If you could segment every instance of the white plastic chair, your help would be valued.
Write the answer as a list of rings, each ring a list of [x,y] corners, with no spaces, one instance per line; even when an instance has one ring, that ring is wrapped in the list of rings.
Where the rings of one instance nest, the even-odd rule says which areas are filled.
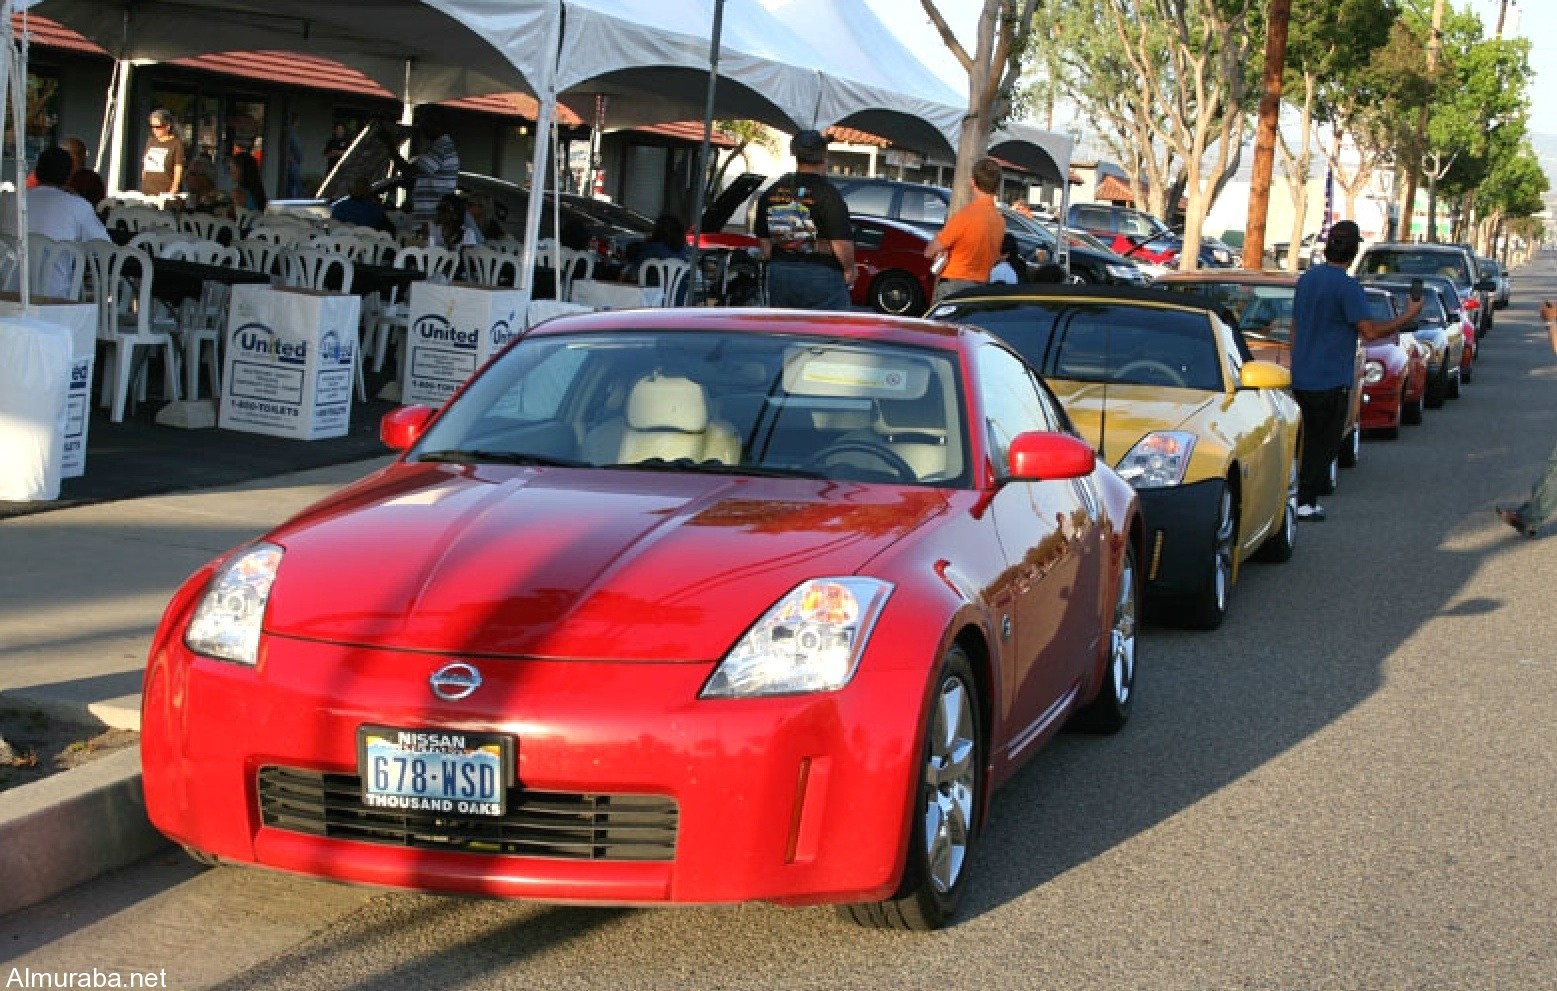
[[[589,279],[593,277],[594,266],[597,255],[591,251],[562,248],[557,251],[557,264],[556,271],[558,300],[571,301],[573,283],[578,278]]]
[[[477,284],[489,286],[506,285],[511,286],[515,284],[518,274],[518,259],[514,256],[487,246],[471,246],[464,249],[463,254],[467,277]]]
[[[200,241],[183,242],[177,245],[170,246],[170,250],[174,247],[180,248],[183,257],[187,260],[203,264],[223,266],[235,265],[239,257],[238,248],[226,246],[212,240],[198,240]]]
[[[639,285],[645,287],[657,286],[663,288],[664,296],[662,307],[676,307],[678,296],[689,274],[691,266],[689,262],[675,259],[649,259],[639,263],[638,278]]]
[[[110,408],[112,422],[122,422],[132,382],[137,383],[137,398],[145,398],[146,349],[162,348],[164,352],[164,386],[168,396],[178,399],[178,357],[169,324],[154,320],[154,306],[151,293],[154,276],[154,263],[151,256],[135,247],[98,249],[99,242],[92,242],[92,251],[102,251],[103,271],[99,292],[99,339],[109,345],[110,355],[104,369],[102,403]]]
[[[79,242],[59,241],[39,233],[29,233],[28,238],[28,282],[31,292],[39,295],[60,297],[71,300],[80,300],[85,276],[84,249]],[[61,269],[66,273],[62,284],[55,284]]]
[[[210,241],[226,246],[234,244],[238,239],[238,227],[234,222],[209,214],[187,213],[179,219],[179,231],[193,235],[201,240]]]
[[[289,286],[319,290],[329,289],[350,294],[354,275],[354,266],[351,260],[343,255],[312,249],[298,248],[285,254],[286,271],[285,280]],[[339,271],[338,285],[330,286],[331,274]]]
[[[282,246],[267,239],[241,239],[236,245],[240,258],[240,263],[244,268],[274,276],[285,274],[284,260],[286,249]]]

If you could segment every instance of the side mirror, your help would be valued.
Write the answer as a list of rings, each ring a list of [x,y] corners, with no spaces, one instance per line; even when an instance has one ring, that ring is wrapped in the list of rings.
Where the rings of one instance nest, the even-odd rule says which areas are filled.
[[[1240,387],[1247,389],[1290,389],[1291,377],[1287,369],[1273,362],[1258,360],[1252,360],[1243,365],[1240,377]]]
[[[1052,254],[1047,247],[1039,246],[1034,252],[1033,259],[1036,264],[1041,265],[1047,264],[1053,260]]]
[[[1067,434],[1034,431],[1020,434],[1012,440],[1009,450],[1009,476],[1010,480],[1043,481],[1074,479],[1090,475],[1096,467],[1096,453],[1090,445]]]
[[[436,411],[430,407],[422,405],[411,405],[401,407],[386,414],[381,421],[379,435],[382,442],[391,449],[397,451],[405,451],[415,444],[423,434]]]
[[[1497,291],[1497,283],[1495,279],[1488,278],[1477,281],[1472,288],[1477,292],[1488,293]]]

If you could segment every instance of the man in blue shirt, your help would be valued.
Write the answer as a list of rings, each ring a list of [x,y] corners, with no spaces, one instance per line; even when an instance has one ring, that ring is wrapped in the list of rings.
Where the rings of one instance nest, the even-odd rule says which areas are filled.
[[[1298,281],[1294,303],[1294,327],[1291,352],[1292,391],[1303,415],[1303,441],[1299,475],[1298,520],[1321,521],[1326,516],[1318,500],[1327,479],[1329,466],[1336,455],[1345,432],[1358,338],[1377,340],[1398,332],[1416,318],[1422,307],[1421,299],[1413,299],[1402,314],[1389,322],[1368,319],[1369,308],[1362,286],[1346,271],[1358,253],[1361,241],[1359,228],[1353,221],[1340,221],[1332,227],[1325,245],[1325,264],[1311,267]]]

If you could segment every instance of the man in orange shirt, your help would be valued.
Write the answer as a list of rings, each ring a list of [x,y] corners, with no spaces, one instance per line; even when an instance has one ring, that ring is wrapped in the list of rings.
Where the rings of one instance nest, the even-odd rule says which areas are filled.
[[[949,219],[940,232],[924,249],[925,257],[935,259],[944,254],[948,256],[935,292],[936,302],[953,292],[988,283],[993,267],[1001,257],[1000,248],[1007,229],[994,197],[1001,180],[1001,168],[993,158],[983,157],[972,168],[973,199]]]

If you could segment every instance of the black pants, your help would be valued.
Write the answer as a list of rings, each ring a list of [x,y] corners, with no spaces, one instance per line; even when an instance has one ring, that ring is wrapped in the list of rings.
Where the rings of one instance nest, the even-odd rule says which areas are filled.
[[[1315,505],[1327,486],[1331,462],[1338,456],[1341,440],[1345,433],[1350,405],[1350,390],[1344,388],[1316,391],[1294,390],[1293,395],[1303,414],[1303,437],[1299,476],[1298,502],[1303,505]]]

